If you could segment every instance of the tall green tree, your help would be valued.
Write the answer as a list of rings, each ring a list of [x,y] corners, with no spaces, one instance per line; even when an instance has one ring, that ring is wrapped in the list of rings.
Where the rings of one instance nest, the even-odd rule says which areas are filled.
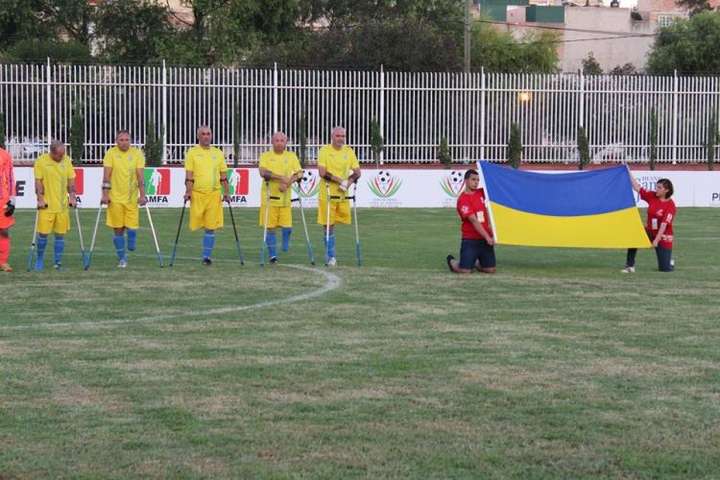
[[[603,71],[598,61],[594,56],[593,52],[589,52],[587,56],[582,60],[582,71],[584,75],[602,75]]]
[[[146,125],[146,131],[144,147],[144,152],[146,160],[146,165],[149,167],[158,167],[162,165],[162,159],[164,146],[162,139],[162,133],[159,134],[153,121],[148,118]]]
[[[707,156],[707,162],[708,170],[714,170],[714,168],[716,157],[716,148],[720,136],[718,133],[718,119],[715,113],[711,118],[710,123],[708,127],[706,148]]]
[[[516,169],[520,167],[523,149],[520,126],[516,123],[512,123],[507,148],[507,160],[509,165]]]
[[[78,96],[74,102],[73,106],[69,136],[70,140],[70,148],[72,161],[75,166],[81,164],[84,156],[85,146],[85,124],[84,107],[80,98]]]
[[[655,170],[656,166],[657,156],[658,132],[658,121],[657,112],[654,106],[651,110],[650,115],[649,143],[650,144],[649,155],[649,163],[648,165],[650,170]]]
[[[586,166],[590,163],[590,156],[589,143],[587,133],[585,127],[578,127],[577,140],[577,145],[579,157],[578,168],[580,170],[584,170]]]
[[[652,50],[649,55],[647,70],[650,74],[663,75],[671,75],[676,69],[679,74],[720,73],[720,55],[718,55],[718,45],[720,45],[720,12],[704,12],[693,16],[686,20],[677,20],[670,25],[661,29],[657,36]]]
[[[95,32],[100,55],[105,59],[113,63],[145,63],[160,60],[160,46],[177,32],[170,22],[170,14],[167,7],[158,2],[152,2],[148,0],[125,0],[99,3],[95,15]]]
[[[253,62],[266,64],[276,61],[285,65],[310,65],[323,68],[332,68],[352,66],[354,68],[377,69],[382,65],[391,70],[418,71],[437,71],[460,70],[462,57],[458,42],[426,20],[387,18],[367,21],[351,28],[331,28],[318,31],[306,30],[297,34],[291,41],[275,44],[268,44],[258,49],[252,57]]]
[[[513,73],[552,73],[557,70],[558,58],[555,33],[545,32],[538,34],[527,34],[522,41],[516,40],[510,33],[497,31],[492,25],[484,23],[476,23],[472,29],[472,39],[471,62],[473,70],[478,70],[483,66],[487,71]]]
[[[676,0],[676,4],[687,9],[690,15],[691,16],[707,11],[713,10],[713,8],[707,0]]]

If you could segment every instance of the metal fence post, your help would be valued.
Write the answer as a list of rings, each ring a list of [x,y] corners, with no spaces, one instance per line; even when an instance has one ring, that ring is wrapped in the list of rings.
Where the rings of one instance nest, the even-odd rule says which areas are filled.
[[[162,88],[162,141],[163,148],[162,155],[162,164],[167,164],[167,132],[168,128],[167,123],[168,110],[167,97],[168,90],[167,73],[167,69],[165,60],[162,61],[162,77],[163,81]]]
[[[480,103],[480,113],[479,152],[480,153],[479,158],[481,160],[485,160],[485,134],[486,112],[486,76],[484,71],[484,67],[481,67],[481,80]]]
[[[678,79],[677,70],[674,70],[673,89],[673,120],[672,143],[672,161],[674,165],[677,161],[678,127]]]
[[[278,108],[278,87],[279,89],[278,80],[278,70],[277,63],[274,63],[273,70],[273,133],[278,131],[278,119],[279,115]]]
[[[47,129],[47,135],[48,149],[52,141],[52,119],[51,115],[52,111],[51,92],[52,92],[51,83],[51,72],[50,59],[48,56],[47,60],[46,71],[46,89]]]
[[[385,141],[385,77],[384,68],[382,64],[380,67],[380,82],[379,115],[379,123],[380,135]],[[381,166],[384,162],[384,148],[380,153],[380,157],[379,162]]]

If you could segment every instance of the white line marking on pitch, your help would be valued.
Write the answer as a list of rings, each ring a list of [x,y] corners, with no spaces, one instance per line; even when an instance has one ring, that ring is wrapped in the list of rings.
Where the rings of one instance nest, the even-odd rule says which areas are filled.
[[[45,323],[27,325],[5,326],[0,326],[1,330],[22,330],[36,328],[43,328],[82,327],[87,326],[91,327],[108,325],[148,323],[185,317],[218,315],[300,302],[321,296],[340,287],[343,280],[335,274],[321,268],[314,268],[298,265],[277,265],[282,267],[291,268],[321,274],[326,280],[325,284],[318,289],[284,298],[260,302],[255,304],[225,307],[195,311],[189,311],[178,313],[135,318],[92,321]]]

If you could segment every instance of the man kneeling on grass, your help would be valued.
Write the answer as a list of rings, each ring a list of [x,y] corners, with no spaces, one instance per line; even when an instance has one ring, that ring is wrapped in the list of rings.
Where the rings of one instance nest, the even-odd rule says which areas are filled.
[[[454,273],[471,273],[474,268],[483,273],[495,273],[496,262],[494,250],[494,240],[492,231],[489,224],[483,189],[479,188],[479,175],[476,170],[470,169],[464,175],[465,186],[457,201],[457,211],[462,221],[461,230],[462,237],[459,262],[451,254],[446,257],[448,268]]]

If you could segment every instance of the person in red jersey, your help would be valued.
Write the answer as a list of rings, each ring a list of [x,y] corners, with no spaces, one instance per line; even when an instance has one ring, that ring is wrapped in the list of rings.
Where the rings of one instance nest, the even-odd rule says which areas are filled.
[[[674,270],[674,263],[672,259],[673,233],[673,224],[676,213],[676,205],[671,198],[674,192],[673,184],[669,179],[663,178],[657,181],[655,191],[649,191],[643,188],[631,174],[630,176],[633,189],[640,194],[640,198],[648,203],[646,231],[656,252],[659,272],[670,272]],[[625,273],[634,273],[637,249],[628,249],[625,267],[621,272]]]
[[[13,272],[9,264],[10,242],[9,229],[14,225],[15,221],[13,214],[15,209],[15,181],[13,173],[13,161],[8,152],[0,147],[0,271],[7,272]]]
[[[462,236],[460,254],[460,259],[456,260],[452,255],[448,255],[446,259],[449,269],[456,273],[471,273],[474,268],[484,273],[496,273],[496,262],[494,250],[494,239],[485,202],[485,197],[483,189],[479,187],[479,175],[476,170],[470,169],[464,174],[465,186],[463,191],[459,196],[457,202],[457,211],[462,221],[461,230]]]

